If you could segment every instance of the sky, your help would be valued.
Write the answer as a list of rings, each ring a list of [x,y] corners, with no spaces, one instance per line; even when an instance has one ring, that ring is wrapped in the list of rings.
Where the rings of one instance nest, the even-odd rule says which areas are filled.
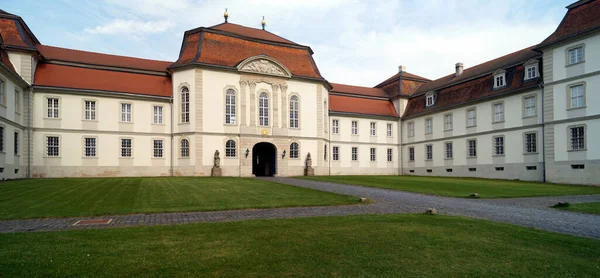
[[[398,72],[398,65],[404,65],[407,71],[433,80],[452,73],[457,62],[462,62],[466,68],[539,43],[555,30],[566,11],[565,7],[576,0],[498,0],[483,1],[461,0],[372,1],[310,0],[137,0],[1,0],[0,9],[21,16],[42,44],[89,51],[159,60],[174,61],[178,58],[184,31],[198,27],[208,27],[224,22],[223,11],[228,8],[229,22],[261,29],[260,21],[265,17],[267,30],[299,44],[310,46],[315,53],[313,57],[322,75],[330,82],[372,87]]]

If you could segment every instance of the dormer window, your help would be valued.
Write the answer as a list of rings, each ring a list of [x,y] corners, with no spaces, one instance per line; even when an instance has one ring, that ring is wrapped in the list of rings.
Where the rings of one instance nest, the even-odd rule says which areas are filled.
[[[506,86],[507,82],[506,81],[506,72],[503,70],[496,70],[498,71],[494,72],[494,79],[493,77],[494,83],[494,89],[499,88]]]
[[[536,78],[539,76],[538,71],[538,61],[533,59],[524,64],[525,70],[524,80],[528,80],[531,79]]]
[[[434,105],[436,100],[435,94],[434,92],[430,92],[426,94],[426,107],[428,107]]]

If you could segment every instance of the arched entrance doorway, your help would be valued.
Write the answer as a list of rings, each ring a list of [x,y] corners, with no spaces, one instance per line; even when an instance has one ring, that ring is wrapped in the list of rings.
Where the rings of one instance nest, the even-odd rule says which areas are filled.
[[[273,144],[265,142],[261,142],[254,145],[252,152],[252,156],[253,161],[252,168],[252,173],[256,176],[272,176],[276,174],[276,148]]]

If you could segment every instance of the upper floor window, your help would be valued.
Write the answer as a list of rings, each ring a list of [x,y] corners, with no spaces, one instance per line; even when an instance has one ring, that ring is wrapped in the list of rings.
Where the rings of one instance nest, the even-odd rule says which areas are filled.
[[[585,127],[583,126],[574,126],[576,127],[571,127],[569,128],[570,132],[570,150],[585,150],[586,147],[585,142]]]
[[[163,124],[163,107],[161,106],[155,105],[157,106],[153,106],[153,123],[156,124]]]
[[[432,118],[428,118],[426,119],[425,120],[425,134],[431,134],[433,129],[432,122]]]
[[[299,100],[297,96],[292,96],[290,99],[289,110],[290,116],[289,120],[290,120],[289,126],[290,124],[290,128],[299,128]]]
[[[332,122],[332,133],[335,134],[339,134],[339,121],[338,119],[334,119]]]
[[[477,123],[476,118],[476,109],[468,109],[467,112],[467,127],[472,127],[476,126]]]
[[[21,111],[20,98],[20,93],[19,91],[15,89],[15,111],[16,113],[20,113]]]
[[[408,128],[407,134],[408,132],[407,136],[410,137],[414,137],[414,131],[415,133],[414,126],[414,122],[409,122],[407,125],[407,130]]]
[[[506,75],[504,71],[500,71],[494,75],[494,88],[498,88],[503,87],[506,85]]]
[[[537,153],[537,134],[535,133],[525,133],[524,135],[525,139],[524,137],[525,144],[524,145],[525,153]]]
[[[375,122],[371,122],[370,125],[370,135],[372,136],[376,136],[376,124]]]
[[[444,115],[444,130],[447,131],[452,130],[453,128],[453,118],[452,114],[448,114]]]
[[[536,97],[534,96],[524,97],[524,117],[531,117],[536,115],[537,114],[536,105]]]
[[[538,76],[537,71],[538,73],[538,68],[537,64],[535,65],[530,65],[526,67],[525,79],[530,79],[535,78]]]
[[[583,46],[577,46],[568,50],[568,57],[569,65],[579,63],[584,61],[584,50]]]
[[[47,117],[50,118],[59,118],[59,99],[57,98],[47,98]]]
[[[182,87],[181,92],[181,101],[180,99],[181,107],[181,123],[189,123],[190,121],[190,98],[189,89],[186,87]]]
[[[415,154],[414,147],[411,147],[407,150],[409,150],[409,161],[413,162],[414,160],[415,162]]]
[[[351,127],[352,135],[358,135],[358,121],[352,121],[351,123]]]
[[[393,135],[392,128],[392,124],[389,124],[388,122],[387,127],[387,135],[388,137],[392,137]]]
[[[259,99],[259,125],[262,126],[269,126],[269,98],[268,94],[264,92],[260,94]]]
[[[569,97],[569,108],[576,108],[585,107],[585,88],[584,84],[576,84],[578,85],[573,85],[569,87],[570,94]]]
[[[236,94],[234,90],[232,89],[227,89],[225,96],[225,123],[228,124],[236,124]]]
[[[96,120],[96,101],[89,100],[85,100],[84,103],[84,119],[87,120]]]
[[[237,157],[236,156],[236,152],[237,148],[236,147],[236,142],[233,140],[229,140],[226,142],[225,151],[225,156],[231,158]]]
[[[189,157],[189,147],[190,149],[189,141],[186,139],[182,139],[180,142],[180,154],[182,158],[186,158]]]
[[[431,92],[427,93],[425,97],[426,97],[426,107],[428,107],[434,105],[436,100],[436,97],[434,92]]]
[[[504,103],[500,102],[501,103],[497,103],[493,104],[494,114],[493,122],[503,122],[504,120]]]
[[[131,122],[132,120],[132,104],[128,103],[122,103],[121,106],[121,122]]]
[[[5,87],[5,83],[1,78],[0,81],[0,104],[1,104],[5,105],[6,101],[5,100],[5,90],[4,85]]]
[[[299,158],[299,144],[295,142],[294,142],[290,144],[290,158]]]

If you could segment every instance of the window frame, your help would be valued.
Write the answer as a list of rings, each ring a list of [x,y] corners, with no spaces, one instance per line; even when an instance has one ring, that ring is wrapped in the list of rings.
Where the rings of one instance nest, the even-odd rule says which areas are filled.
[[[5,144],[6,138],[5,133],[6,129],[5,125],[1,124],[0,125],[0,153],[5,153]]]
[[[409,121],[411,122],[407,122],[407,137],[415,137],[415,122],[413,121]]]
[[[466,139],[466,144],[467,144],[466,148],[467,154],[467,158],[477,158],[477,139],[475,138],[469,138],[471,139]],[[471,146],[470,142],[474,142],[474,146],[472,149]],[[473,149],[473,152],[470,151]]]
[[[505,122],[505,106],[504,101],[500,101],[492,103],[492,123],[500,123]],[[499,105],[500,105],[502,109],[501,114],[501,118],[500,120],[495,117],[498,115],[496,108],[498,104]]]
[[[371,147],[369,152],[370,156],[370,162],[376,162],[377,160],[377,152],[376,148],[372,147]]]
[[[566,67],[583,63],[585,62],[585,45],[584,43],[580,43],[569,47],[565,49],[565,65]],[[573,62],[572,63],[570,57],[571,55],[571,51],[578,49],[579,48],[581,48],[581,60]]]
[[[339,119],[332,119],[332,134],[339,134]]]
[[[180,97],[179,106],[179,123],[182,124],[189,124],[191,120],[190,111],[190,90],[188,86],[181,86],[179,90],[179,99]]]
[[[259,93],[258,100],[258,106],[257,104],[258,109],[257,113],[259,126],[262,127],[270,127],[271,122],[270,119],[270,96],[268,92],[264,91],[260,91]]]
[[[533,155],[538,154],[539,150],[538,137],[538,132],[536,131],[529,131],[523,133],[523,151],[524,155]],[[531,151],[531,147],[529,146],[528,145],[527,136],[529,135],[533,135],[535,136],[535,140],[533,142],[535,150]]]
[[[370,136],[374,137],[377,136],[377,123],[375,122],[370,122]]]
[[[87,159],[90,158],[97,158],[98,156],[98,141],[99,141],[98,137],[92,136],[83,136],[83,153],[82,157]],[[87,139],[92,139],[94,140],[93,153],[95,155],[91,156],[92,155],[88,156],[87,153],[87,149],[90,148],[91,151],[91,147],[89,147],[87,145]]]
[[[425,144],[424,148],[425,152],[425,161],[432,161],[433,159],[433,144]]]
[[[387,148],[386,155],[387,153],[387,162],[393,162],[393,148]]]
[[[178,146],[179,152],[179,158],[182,159],[186,159],[190,158],[191,150],[191,146],[190,139],[188,138],[181,138],[180,137]],[[183,142],[186,142],[187,146],[184,146]],[[185,153],[184,151],[185,149]]]
[[[453,114],[451,113],[447,113],[445,114],[444,115],[444,131],[449,131],[453,130]],[[450,127],[449,129],[448,126],[448,119],[450,119],[449,123]]]
[[[289,158],[292,159],[300,159],[300,150],[299,143],[296,142],[292,142],[289,146]],[[293,148],[295,145],[295,149]]]
[[[575,124],[577,125],[573,125],[567,126],[567,138],[568,146],[567,151],[572,152],[588,151],[587,150],[587,125],[585,124]],[[582,147],[580,148],[573,148],[573,136],[572,129],[576,129],[574,128],[581,128],[583,132],[582,139],[581,137],[582,143]]]
[[[444,142],[444,158],[447,160],[452,160],[453,158],[453,142],[451,141],[446,141],[448,142]],[[447,147],[450,146],[450,148]]]
[[[496,157],[505,156],[506,150],[506,140],[504,135],[499,135],[497,136],[493,136],[492,139],[493,156]],[[497,144],[499,143],[497,140],[497,139],[501,139],[501,144]],[[498,150],[501,150],[501,153],[498,152]]]
[[[525,66],[524,75],[524,80],[530,80],[539,77],[539,72],[538,65],[537,63],[535,64],[527,65]],[[534,76],[530,76],[529,73],[530,73],[530,69],[533,69],[534,73]]]
[[[428,117],[424,119],[425,134],[428,135],[433,133],[433,119],[432,117]]]
[[[352,122],[351,120],[351,135],[356,136],[360,135],[359,134],[359,128],[358,121],[353,120]]]
[[[538,116],[538,101],[537,94],[530,94],[522,97],[522,112],[523,118],[530,118]],[[533,99],[534,109],[534,114],[532,115],[527,115],[527,100],[529,99]]]
[[[227,140],[225,143],[225,148],[224,146],[225,152],[225,158],[237,158],[237,152],[238,154],[237,148],[237,144],[236,140],[232,139],[227,139]]]
[[[83,99],[83,120],[86,121],[98,121],[98,101],[95,99]],[[93,103],[93,108],[92,110],[91,105],[89,110],[87,108],[87,103]],[[89,119],[88,117],[88,113],[89,112]]]
[[[45,110],[44,119],[50,119],[54,120],[61,119],[61,97],[55,96],[44,96],[45,103],[44,106]],[[49,100],[51,99],[56,99],[56,103],[55,104],[53,103],[52,107],[50,107]],[[50,109],[52,109],[53,113],[50,113]]]
[[[393,136],[393,125],[391,123],[387,123],[386,126],[386,133],[387,137],[392,138]]]
[[[496,73],[494,74],[493,79],[493,88],[496,89],[503,88],[507,86],[506,73],[505,71],[501,71],[503,72]],[[501,84],[498,84],[498,81],[500,78]]]
[[[300,129],[300,98],[297,94],[292,94],[289,98],[289,114],[289,128],[296,129]],[[295,108],[293,108],[294,104],[295,101]]]
[[[340,151],[339,146],[332,146],[332,160],[335,161],[339,161],[340,159]]]
[[[162,105],[153,104],[152,107],[152,124],[157,125],[163,125],[165,124],[164,117],[164,106]],[[156,112],[156,108],[160,108],[160,114],[157,115]],[[159,121],[157,121],[158,118]]]
[[[476,107],[471,107],[473,108],[468,108],[464,111],[466,111],[466,128],[476,127],[477,125],[477,111]],[[469,112],[472,111],[473,111],[474,115],[473,120],[473,125],[469,125],[469,119],[470,121]]]
[[[134,138],[130,137],[120,137],[119,140],[119,158],[122,159],[132,159],[134,154]],[[128,148],[126,147],[122,147],[124,146],[123,144],[124,140],[129,140],[130,143],[129,150],[130,155],[128,156],[124,156],[124,149]]]
[[[6,81],[4,78],[0,77],[0,105],[6,107]]]
[[[351,161],[356,162],[358,161],[359,156],[358,151],[359,153],[359,148],[357,147],[351,147]]]
[[[19,142],[21,138],[20,134],[21,133],[15,130],[13,134],[13,146],[14,156],[20,156],[20,148],[21,144]]]
[[[119,110],[119,123],[133,123],[133,103],[131,102],[119,102],[120,109]],[[124,112],[123,110],[125,105],[129,105],[130,108],[128,113],[127,115],[127,111]],[[129,113],[129,121],[126,121],[123,120],[125,115],[126,120],[127,120],[126,114],[127,116]]]
[[[164,139],[152,139],[152,158],[155,159],[164,159],[165,157],[165,148]],[[157,147],[157,142],[160,142],[159,145],[158,149]],[[133,150],[133,146],[132,144],[132,148]],[[158,157],[157,155],[158,153]]]
[[[409,147],[408,150],[408,156],[409,154],[408,161],[410,162],[414,162],[415,160],[415,147]]]
[[[238,124],[237,113],[238,97],[237,99],[238,94],[236,88],[229,86],[224,89],[224,125],[232,125],[234,126]]]
[[[587,86],[586,82],[576,82],[578,83],[573,83],[566,86],[567,94],[567,110],[571,110],[578,109],[586,108],[587,102],[587,96],[586,98],[587,92]],[[583,104],[582,105],[577,107],[573,107],[572,89],[581,86],[582,88],[582,100]]]
[[[22,101],[21,100],[21,91],[16,88],[14,89],[15,101],[15,113],[20,115],[21,113],[21,105]]]
[[[60,158],[61,156],[61,137],[60,135],[52,134],[47,134],[44,136],[45,142],[45,148],[44,157],[47,158]],[[50,138],[56,138],[56,145],[50,146],[49,141]],[[56,149],[56,154],[52,154],[50,153],[50,149],[51,147]]]

